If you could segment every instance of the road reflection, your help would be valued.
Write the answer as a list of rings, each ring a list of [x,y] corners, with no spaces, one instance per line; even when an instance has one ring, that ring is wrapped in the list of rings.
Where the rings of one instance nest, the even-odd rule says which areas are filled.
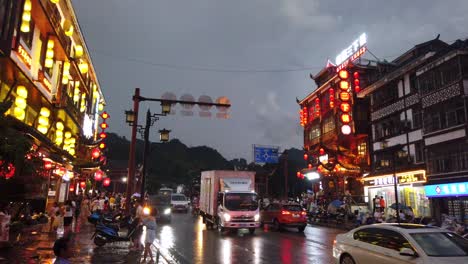
[[[261,251],[262,245],[261,247],[262,242],[260,238],[256,237],[254,237],[252,242],[254,251],[254,263],[257,264],[261,263],[261,261],[262,249]]]
[[[203,235],[204,237],[204,230],[206,230],[205,226],[202,222],[202,218],[199,218],[195,223],[195,228],[196,232],[195,236],[195,242],[194,246],[195,246],[194,250],[195,254],[195,259],[196,263],[204,263],[204,243],[203,245],[204,240]]]
[[[161,228],[160,239],[160,243],[163,248],[168,249],[172,248],[174,245],[174,231],[172,227],[168,225],[166,225]]]
[[[223,263],[231,263],[232,261],[232,243],[230,239],[223,239],[222,242],[222,251],[221,251]]]

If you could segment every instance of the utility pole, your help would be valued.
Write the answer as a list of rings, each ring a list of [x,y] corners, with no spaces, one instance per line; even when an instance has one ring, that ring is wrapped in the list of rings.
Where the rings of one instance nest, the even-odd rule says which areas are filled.
[[[140,191],[141,197],[141,201],[143,204],[145,197],[145,181],[147,173],[147,162],[149,154],[150,145],[149,138],[149,132],[151,124],[151,114],[149,109],[148,109],[146,117],[146,123],[144,133],[144,147],[143,162],[141,180],[141,193]]]

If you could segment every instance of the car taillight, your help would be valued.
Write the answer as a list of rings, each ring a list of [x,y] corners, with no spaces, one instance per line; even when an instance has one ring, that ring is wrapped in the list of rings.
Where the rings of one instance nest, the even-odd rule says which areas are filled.
[[[306,216],[307,214],[307,212],[303,211],[301,213],[302,216]]]
[[[282,210],[281,213],[283,215],[289,215],[292,214],[288,211]]]

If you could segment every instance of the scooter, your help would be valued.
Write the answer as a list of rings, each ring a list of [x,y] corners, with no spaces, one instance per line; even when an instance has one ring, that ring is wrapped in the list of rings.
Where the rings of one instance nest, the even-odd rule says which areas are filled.
[[[96,226],[96,230],[91,238],[95,244],[99,247],[103,246],[107,243],[119,242],[130,241],[132,236],[136,229],[138,225],[138,219],[132,219],[130,218],[127,223],[128,223],[128,233],[124,236],[119,235],[119,229],[115,227],[115,225],[108,226],[108,225],[99,222]]]

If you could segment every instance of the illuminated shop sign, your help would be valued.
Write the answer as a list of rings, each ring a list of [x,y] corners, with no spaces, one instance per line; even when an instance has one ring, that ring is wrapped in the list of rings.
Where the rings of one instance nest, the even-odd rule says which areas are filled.
[[[396,175],[398,183],[399,184],[400,184],[422,183],[426,182],[425,173],[425,171],[415,171],[417,172],[413,172],[401,173]],[[392,185],[394,184],[394,180],[393,175],[386,175],[382,176],[375,177],[367,178],[369,179],[364,178],[364,185],[367,186],[379,186]]]
[[[425,192],[427,197],[440,197],[461,196],[468,196],[468,182],[462,182],[460,183],[456,183],[440,184],[430,185],[424,186]]]
[[[31,67],[32,63],[32,59],[28,52],[22,47],[24,46],[19,45],[18,48],[17,53],[23,62],[24,63],[29,67]]]
[[[335,64],[338,65],[337,68],[337,72],[338,72],[345,67],[351,62],[355,60],[363,55],[367,49],[366,45],[367,43],[367,37],[366,33],[364,33],[359,36],[360,37],[351,43],[353,44],[350,45],[338,54],[335,60]]]

